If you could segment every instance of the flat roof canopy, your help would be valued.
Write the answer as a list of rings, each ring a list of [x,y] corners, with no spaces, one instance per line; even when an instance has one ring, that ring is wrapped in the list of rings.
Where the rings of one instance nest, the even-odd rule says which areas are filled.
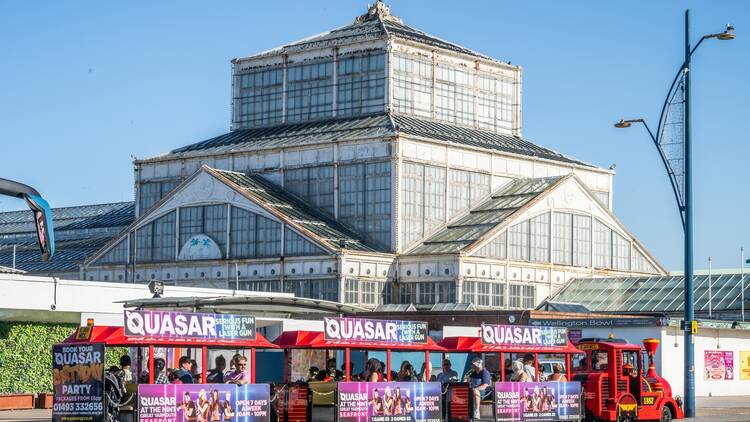
[[[569,341],[566,346],[521,346],[493,345],[483,344],[480,337],[457,336],[443,338],[438,344],[448,351],[456,352],[499,353],[503,352],[508,353],[584,353],[578,349]]]
[[[90,338],[85,340],[76,339],[76,331],[67,338],[63,343],[68,344],[93,343],[103,343],[108,346],[127,346],[132,347],[153,345],[154,346],[191,347],[201,347],[203,346],[212,347],[260,348],[276,349],[279,347],[270,342],[260,333],[256,333],[256,339],[252,340],[245,339],[241,340],[217,340],[195,339],[169,339],[146,337],[127,337],[125,336],[123,327],[106,326],[93,326]]]
[[[289,318],[296,315],[313,314],[324,314],[351,315],[370,311],[366,308],[329,301],[297,297],[271,297],[249,296],[218,296],[216,297],[168,297],[131,300],[122,302],[126,308],[183,310],[195,312],[230,313],[252,314],[258,316]]]
[[[363,342],[339,340],[334,341],[325,339],[324,333],[316,331],[288,331],[283,333],[273,342],[278,346],[285,349],[343,349],[374,350],[394,350],[417,351],[431,351],[442,352],[446,350],[439,345],[431,338],[427,336],[427,343],[403,343],[381,342]]]

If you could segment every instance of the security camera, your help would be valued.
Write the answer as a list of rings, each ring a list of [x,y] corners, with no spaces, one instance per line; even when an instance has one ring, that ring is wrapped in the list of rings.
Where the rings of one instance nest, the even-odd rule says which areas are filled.
[[[50,307],[50,309],[54,311],[55,309],[56,311],[56,306],[55,304],[51,304]]]

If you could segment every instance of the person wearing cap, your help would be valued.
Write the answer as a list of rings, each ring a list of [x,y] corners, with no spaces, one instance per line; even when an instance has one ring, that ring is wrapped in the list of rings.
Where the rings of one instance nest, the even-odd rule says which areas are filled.
[[[468,377],[473,396],[474,411],[473,418],[478,420],[480,417],[480,407],[481,397],[483,393],[491,383],[491,377],[489,371],[484,368],[482,359],[479,357],[475,357],[472,361],[472,369]]]

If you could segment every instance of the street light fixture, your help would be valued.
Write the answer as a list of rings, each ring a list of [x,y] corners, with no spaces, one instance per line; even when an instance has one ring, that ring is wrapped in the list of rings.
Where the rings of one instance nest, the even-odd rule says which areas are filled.
[[[694,353],[694,335],[692,328],[694,319],[693,280],[693,211],[692,188],[692,155],[690,131],[690,76],[692,72],[690,60],[693,54],[705,39],[731,40],[736,37],[733,26],[728,24],[724,32],[702,36],[692,49],[689,38],[689,10],[685,11],[685,58],[674,79],[663,106],[655,135],[643,119],[622,119],[613,125],[617,128],[629,128],[634,123],[642,123],[655,145],[669,176],[676,199],[685,234],[684,243],[685,284],[684,299],[685,376],[684,380],[685,396],[684,408],[685,417],[695,417],[695,376]],[[675,122],[666,122],[681,114],[682,133],[675,136],[681,136],[683,140],[668,139],[668,142],[663,142],[665,128]],[[676,157],[672,154],[681,154]]]

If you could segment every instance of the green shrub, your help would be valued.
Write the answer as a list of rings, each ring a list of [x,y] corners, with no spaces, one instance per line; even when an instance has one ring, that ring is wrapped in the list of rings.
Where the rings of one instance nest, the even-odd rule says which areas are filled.
[[[10,322],[0,322],[0,393],[15,393],[52,391],[52,345],[61,342],[71,334],[75,328],[76,324],[53,324]]]
[[[66,339],[76,328],[76,324],[46,324],[40,323],[6,322],[2,321],[0,325],[0,393],[35,393],[52,391],[52,346]],[[105,360],[105,368],[114,365],[119,365],[119,358],[122,354],[127,353],[127,348],[119,347],[106,349]]]

